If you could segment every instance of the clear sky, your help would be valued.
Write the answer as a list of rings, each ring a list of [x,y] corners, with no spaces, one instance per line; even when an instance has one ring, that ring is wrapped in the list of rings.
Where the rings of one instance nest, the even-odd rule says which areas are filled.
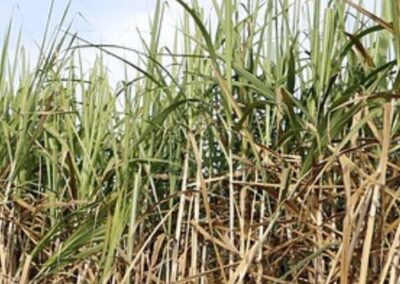
[[[73,22],[72,31],[77,33],[82,37],[94,43],[109,43],[121,45],[133,48],[138,48],[141,46],[140,39],[137,33],[137,28],[145,38],[149,33],[150,27],[149,22],[153,15],[157,0],[54,0],[55,4],[52,25],[53,28],[59,21],[68,3],[71,2],[70,9],[68,15],[68,22]],[[10,19],[13,18],[13,29],[14,41],[20,28],[22,28],[22,36],[24,45],[31,57],[36,57],[38,49],[37,44],[41,41],[46,24],[51,0],[0,0],[0,47],[2,46],[3,38],[7,26]],[[179,23],[179,15],[182,10],[173,0],[165,0],[161,1],[168,4],[164,18],[163,30],[161,40],[163,44],[168,44],[172,39],[171,35],[175,28]],[[210,0],[200,0],[199,3],[205,7],[210,7]],[[84,58],[90,61],[94,57],[93,52],[85,54]],[[112,65],[117,63],[111,61],[107,63]]]
[[[145,32],[148,30],[149,16],[151,16],[155,6],[156,0],[72,0],[68,19],[73,21],[74,30],[84,37],[94,41],[113,42],[117,43],[128,42],[136,32],[136,27]],[[12,16],[14,23],[14,26],[18,28],[22,26],[23,36],[26,42],[30,40],[39,40],[43,34],[51,1],[52,0],[0,0],[0,26],[5,27]],[[59,20],[69,1],[67,0],[56,0],[53,18],[55,24]]]

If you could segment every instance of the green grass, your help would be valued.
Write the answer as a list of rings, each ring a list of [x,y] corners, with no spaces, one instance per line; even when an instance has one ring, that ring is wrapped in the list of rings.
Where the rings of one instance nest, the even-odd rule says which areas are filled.
[[[216,15],[209,17],[196,1],[177,0],[172,4],[185,12],[176,29],[174,46],[160,46],[165,2],[157,1],[151,27],[151,39],[143,42],[143,52],[138,54],[138,62],[129,62],[118,55],[117,46],[91,43],[71,33],[66,18],[68,7],[60,22],[61,29],[52,34],[48,23],[36,67],[30,68],[19,36],[16,47],[11,48],[9,42],[15,36],[11,25],[4,33],[0,62],[0,283],[353,283],[395,283],[400,277],[399,145],[400,30],[398,1],[376,1],[376,11],[369,11],[361,3],[346,1],[304,1],[298,0],[212,1]],[[125,63],[126,75],[131,68],[135,73],[112,86],[103,59],[107,56]],[[100,54],[91,68],[85,66],[82,50],[88,48]]]

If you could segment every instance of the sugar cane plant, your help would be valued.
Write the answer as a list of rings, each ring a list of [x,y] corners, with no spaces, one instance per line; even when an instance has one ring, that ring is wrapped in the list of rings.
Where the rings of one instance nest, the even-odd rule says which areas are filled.
[[[48,26],[41,45],[37,64],[31,68],[20,39],[11,49],[12,25],[5,31],[0,60],[0,283],[398,283],[400,276],[400,135],[399,130],[400,66],[400,5],[397,0],[375,1],[375,9],[354,0],[236,0],[212,1],[213,11],[205,11],[196,0],[160,1],[156,3],[149,41],[144,40],[141,52],[110,44],[104,45],[89,42],[73,33],[66,21],[67,9],[55,34]],[[177,23],[173,47],[159,43],[163,31],[163,14],[167,8],[180,9],[182,16]],[[103,60],[106,56],[124,63],[126,69],[135,71],[113,86]],[[94,66],[86,66],[82,57],[84,48],[100,52]],[[117,52],[122,48],[126,52],[137,52],[137,62],[128,61]]]

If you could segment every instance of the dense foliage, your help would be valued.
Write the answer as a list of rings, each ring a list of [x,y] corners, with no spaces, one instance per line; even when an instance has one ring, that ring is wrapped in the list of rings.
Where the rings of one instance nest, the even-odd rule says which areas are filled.
[[[400,276],[400,194],[399,120],[400,76],[400,4],[397,0],[376,1],[376,12],[350,1],[290,0],[213,1],[213,14],[209,17],[195,1],[176,0],[172,5],[181,9],[183,16],[175,36],[175,47],[164,47],[159,44],[165,3],[158,0],[153,18],[151,40],[145,43],[137,63],[127,61],[116,52],[122,47],[90,43],[69,32],[63,16],[59,31],[52,36],[45,35],[36,67],[30,68],[20,43],[13,51],[9,47],[11,27],[4,38],[0,62],[0,277],[3,283],[193,283],[371,283],[396,283]],[[129,76],[112,87],[102,59],[105,55],[124,62],[127,69],[135,70],[136,76]],[[82,61],[81,50],[89,48],[102,54],[88,72]]]

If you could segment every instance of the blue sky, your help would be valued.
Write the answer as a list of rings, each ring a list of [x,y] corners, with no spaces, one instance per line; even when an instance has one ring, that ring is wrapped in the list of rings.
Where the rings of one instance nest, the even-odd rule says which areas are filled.
[[[68,21],[73,23],[72,31],[77,33],[82,37],[94,43],[110,43],[126,46],[132,48],[140,48],[141,45],[137,30],[146,38],[150,29],[149,21],[153,14],[157,0],[71,0]],[[0,0],[0,47],[2,46],[3,36],[10,19],[13,18],[13,29],[14,41],[20,27],[22,31],[23,43],[32,60],[37,56],[38,50],[37,45],[42,38],[46,24],[51,0]],[[169,3],[164,18],[163,30],[161,41],[164,46],[172,43],[172,35],[176,25],[179,25],[179,15],[182,10],[173,0],[162,0]],[[70,0],[55,0],[52,26],[54,29]],[[119,62],[109,59],[106,63],[111,70],[121,70]],[[83,58],[89,62],[93,61],[96,53],[92,51],[85,51]],[[210,7],[211,0],[200,0],[199,3],[204,7]],[[128,55],[133,60],[133,55]]]
[[[136,41],[136,27],[145,33],[148,31],[149,18],[155,6],[155,0],[115,0],[111,1],[105,0],[72,0],[68,19],[73,22],[73,31],[77,31],[83,38],[96,42],[103,42],[121,44],[134,44]],[[41,40],[47,20],[51,0],[0,0],[0,27],[6,27],[11,17],[13,18],[14,31],[22,27],[23,38],[25,43],[30,50],[30,45]],[[67,0],[56,0],[53,17],[53,24],[57,23],[69,1]],[[5,28],[4,28],[0,32],[4,34]]]

